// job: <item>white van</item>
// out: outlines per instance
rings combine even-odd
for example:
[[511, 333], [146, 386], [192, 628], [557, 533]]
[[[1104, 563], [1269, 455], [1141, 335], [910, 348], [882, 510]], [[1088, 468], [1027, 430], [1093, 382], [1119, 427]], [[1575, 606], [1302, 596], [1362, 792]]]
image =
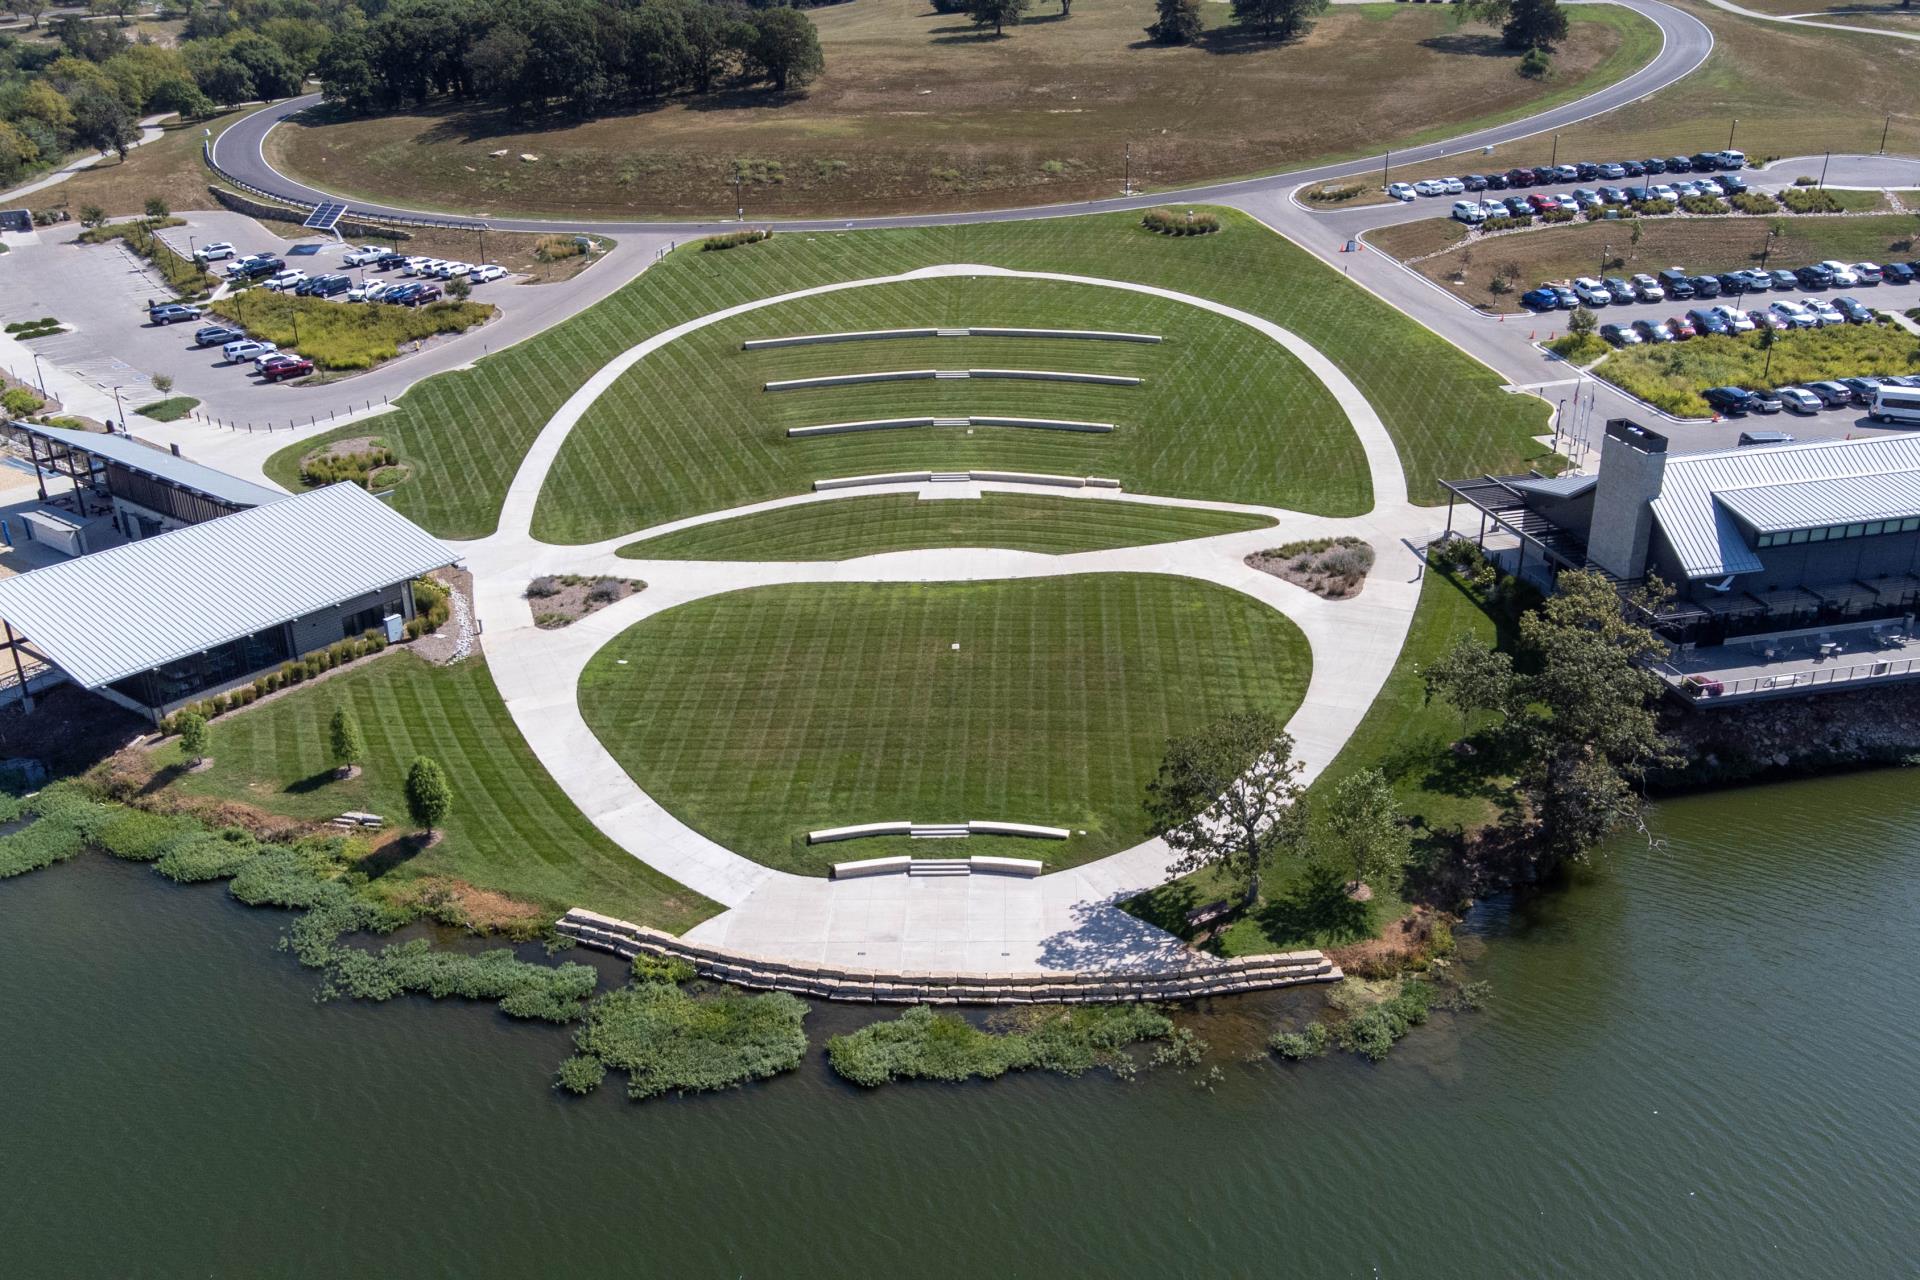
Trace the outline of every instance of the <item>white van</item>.
[[1876, 388], [1868, 410], [1872, 421], [1889, 424], [1920, 425], [1920, 388], [1882, 385]]
[[1475, 201], [1463, 200], [1454, 203], [1451, 211], [1453, 218], [1468, 224], [1477, 224], [1483, 221], [1486, 216], [1480, 204]]

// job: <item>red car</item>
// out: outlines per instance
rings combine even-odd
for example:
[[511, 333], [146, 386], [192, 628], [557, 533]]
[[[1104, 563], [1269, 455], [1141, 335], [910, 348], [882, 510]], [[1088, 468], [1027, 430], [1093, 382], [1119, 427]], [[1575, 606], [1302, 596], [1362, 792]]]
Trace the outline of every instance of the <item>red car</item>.
[[1683, 316], [1676, 316], [1668, 319], [1665, 323], [1676, 340], [1685, 340], [1697, 336], [1697, 331], [1693, 324]]
[[314, 373], [315, 366], [312, 360], [294, 355], [281, 355], [274, 358], [263, 365], [261, 372], [264, 381], [275, 382]]

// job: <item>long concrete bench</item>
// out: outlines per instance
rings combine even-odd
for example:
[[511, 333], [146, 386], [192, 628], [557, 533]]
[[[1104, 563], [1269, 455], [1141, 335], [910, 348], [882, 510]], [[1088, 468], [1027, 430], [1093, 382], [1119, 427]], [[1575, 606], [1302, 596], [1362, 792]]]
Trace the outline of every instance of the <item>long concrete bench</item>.
[[876, 836], [909, 835], [913, 824], [907, 821], [862, 824], [808, 832], [808, 844], [817, 844]]
[[940, 426], [994, 426], [1093, 433], [1108, 433], [1114, 431], [1114, 424], [1088, 421], [1000, 416], [974, 416], [952, 419], [925, 416], [839, 422], [788, 428], [785, 434], [791, 438], [804, 438], [883, 430], [921, 428]]
[[813, 484], [813, 490], [821, 491], [888, 484], [932, 482], [936, 474], [978, 482], [1014, 483], [1073, 488], [1101, 488], [1119, 490], [1122, 486], [1118, 479], [1092, 476], [1076, 476], [985, 470], [974, 470], [960, 473], [937, 473], [930, 471], [899, 472], [817, 479]]
[[763, 384], [763, 391], [770, 392], [903, 381], [973, 379], [1025, 380], [1123, 386], [1138, 386], [1142, 380], [1133, 376], [1045, 370], [991, 369], [944, 370], [924, 369], [867, 372], [770, 381]]
[[924, 483], [931, 480], [933, 472], [927, 471], [886, 473], [815, 480], [813, 485], [814, 491], [897, 483]]
[[992, 327], [945, 327], [905, 328], [786, 336], [742, 341], [742, 350], [750, 351], [800, 346], [891, 339], [921, 339], [939, 337], [978, 337], [1064, 339], [1158, 343], [1164, 339], [1159, 335], [1109, 331]]
[[1065, 840], [1072, 834], [1069, 829], [1031, 824], [997, 821], [970, 821], [966, 824], [970, 834], [1010, 836], [1028, 838]]
[[972, 874], [997, 874], [1031, 878], [1041, 876], [1044, 865], [1038, 860], [976, 855], [968, 858]]
[[906, 874], [910, 870], [912, 859], [905, 855], [853, 861], [833, 864], [832, 877], [837, 880], [851, 879], [888, 874]]

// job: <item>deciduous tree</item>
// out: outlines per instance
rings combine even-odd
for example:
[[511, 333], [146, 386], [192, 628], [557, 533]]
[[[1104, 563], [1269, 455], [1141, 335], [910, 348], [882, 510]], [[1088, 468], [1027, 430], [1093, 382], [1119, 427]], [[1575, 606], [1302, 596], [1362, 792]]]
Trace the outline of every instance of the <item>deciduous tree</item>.
[[1380, 892], [1393, 892], [1401, 882], [1411, 847], [1410, 835], [1402, 820], [1394, 792], [1379, 769], [1367, 769], [1339, 781], [1313, 809], [1311, 838], [1313, 854], [1357, 887], [1365, 884]]
[[1029, 0], [967, 0], [965, 11], [977, 28], [993, 27], [996, 35], [1003, 35], [1005, 25], [1016, 25], [1020, 23], [1029, 5]]
[[1501, 26], [1503, 44], [1517, 50], [1541, 49], [1549, 52], [1568, 35], [1568, 21], [1557, 0], [1466, 0], [1462, 7], [1468, 16], [1485, 24]]
[[1171, 740], [1158, 774], [1147, 790], [1147, 810], [1155, 828], [1178, 855], [1174, 867], [1182, 874], [1208, 866], [1220, 866], [1244, 885], [1244, 901], [1249, 907], [1258, 901], [1263, 868], [1279, 850], [1299, 847], [1306, 816], [1297, 777], [1303, 766], [1293, 758], [1294, 743], [1278, 718], [1262, 710], [1232, 713], [1195, 732]]
[[208, 727], [205, 718], [198, 712], [187, 710], [177, 714], [175, 722], [182, 752], [187, 756], [189, 765], [197, 766], [203, 762], [208, 744]]
[[342, 706], [335, 710], [329, 721], [329, 751], [336, 765], [343, 771], [350, 770], [364, 758], [366, 748], [361, 730], [356, 718], [350, 708]]
[[748, 48], [749, 59], [758, 66], [777, 92], [804, 86], [825, 68], [816, 27], [807, 16], [796, 9], [782, 7], [754, 12], [750, 20], [753, 35]]
[[430, 837], [450, 811], [452, 806], [452, 793], [444, 771], [434, 760], [423, 756], [412, 760], [405, 781], [405, 796], [410, 816]]

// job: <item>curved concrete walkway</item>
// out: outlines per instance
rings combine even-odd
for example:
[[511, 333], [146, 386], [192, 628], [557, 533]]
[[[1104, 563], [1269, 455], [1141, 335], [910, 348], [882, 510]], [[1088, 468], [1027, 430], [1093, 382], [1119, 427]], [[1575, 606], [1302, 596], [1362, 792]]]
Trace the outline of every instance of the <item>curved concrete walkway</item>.
[[[1419, 562], [1401, 543], [1429, 531], [1435, 515], [1406, 502], [1404, 474], [1385, 426], [1352, 382], [1315, 347], [1268, 320], [1192, 295], [1122, 281], [953, 264], [788, 293], [717, 311], [639, 343], [598, 371], [543, 428], [509, 490], [498, 533], [466, 547], [496, 684], [523, 735], [569, 796], [607, 836], [651, 865], [730, 908], [688, 935], [761, 955], [884, 968], [969, 971], [1169, 967], [1184, 955], [1175, 939], [1118, 911], [1116, 901], [1164, 881], [1171, 854], [1158, 840], [1037, 880], [989, 876], [932, 879], [891, 876], [841, 882], [777, 872], [734, 853], [678, 820], [631, 779], [588, 727], [578, 703], [579, 676], [594, 652], [644, 618], [707, 596], [776, 583], [972, 581], [1095, 573], [1160, 573], [1217, 583], [1264, 602], [1300, 625], [1316, 657], [1302, 706], [1289, 723], [1309, 780], [1330, 762], [1372, 704], [1402, 645], [1419, 593]], [[540, 490], [568, 436], [595, 401], [627, 370], [669, 342], [730, 317], [797, 298], [917, 279], [986, 274], [1121, 289], [1166, 298], [1236, 319], [1285, 347], [1327, 386], [1360, 440], [1375, 494], [1374, 510], [1358, 518], [1333, 519], [1278, 509], [1097, 491], [1068, 496], [1037, 486], [983, 482], [976, 489], [1049, 493], [1063, 500], [1117, 501], [1260, 512], [1276, 518], [1278, 527], [1183, 542], [1057, 556], [997, 549], [932, 549], [894, 552], [837, 562], [731, 563], [620, 560], [616, 548], [639, 538], [779, 507], [878, 493], [920, 491], [910, 484], [801, 495], [686, 519], [579, 547], [540, 543], [529, 532]], [[1365, 538], [1377, 551], [1376, 569], [1359, 599], [1334, 603], [1243, 564], [1245, 555], [1295, 538], [1343, 534]], [[549, 572], [640, 575], [649, 588], [559, 631], [538, 630], [522, 592], [532, 576]]]
[[[1714, 7], [1744, 17], [1765, 21], [1822, 30], [1836, 30], [1909, 40], [1920, 40], [1920, 32], [1911, 32], [1890, 28], [1865, 27], [1813, 19], [1821, 16], [1814, 13], [1795, 15], [1775, 15], [1745, 8], [1726, 0], [1706, 0]], [[1841, 17], [1848, 16], [1843, 13], [1834, 16]]]
[[[39, 179], [0, 194], [0, 204], [10, 204], [22, 197], [44, 190], [65, 181], [77, 173], [100, 164], [113, 152], [102, 152], [84, 156]], [[130, 149], [155, 141], [165, 134], [159, 126], [160, 122], [172, 116], [174, 112], [166, 112], [144, 118], [139, 121], [140, 133], [138, 138], [128, 144]]]

